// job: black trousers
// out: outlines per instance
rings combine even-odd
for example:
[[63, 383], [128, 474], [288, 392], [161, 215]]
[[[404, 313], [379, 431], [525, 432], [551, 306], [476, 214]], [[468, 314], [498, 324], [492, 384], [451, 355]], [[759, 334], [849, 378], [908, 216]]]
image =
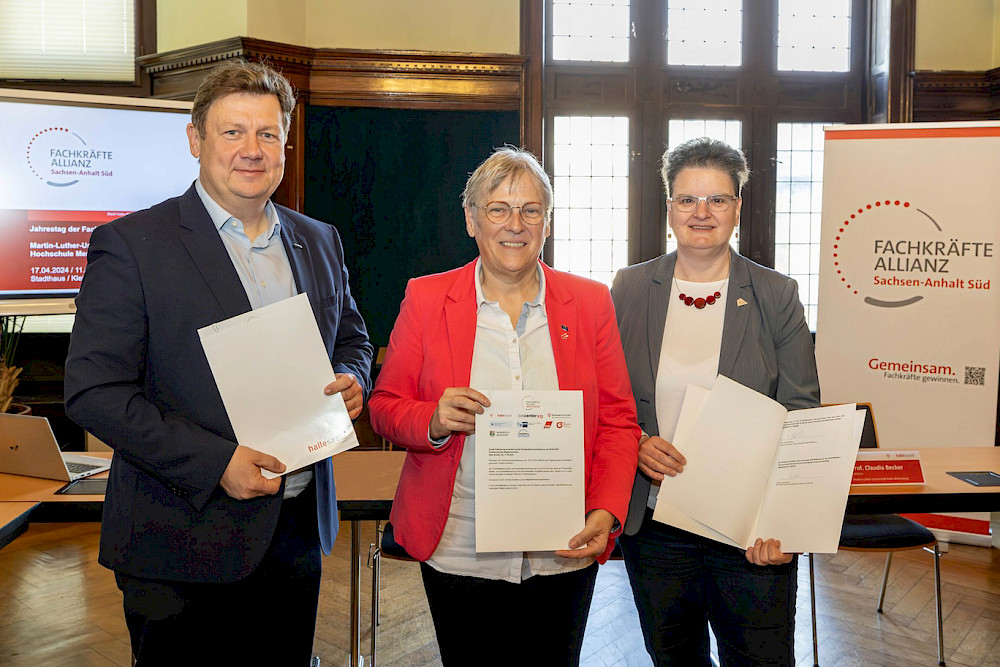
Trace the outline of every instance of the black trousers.
[[543, 665], [550, 667], [579, 665], [580, 654], [598, 568], [597, 564], [572, 572], [543, 576], [534, 576], [517, 583], [441, 573], [425, 563], [421, 563], [421, 572], [444, 666]]
[[308, 666], [311, 660], [321, 573], [321, 550], [317, 529], [315, 484], [310, 484], [299, 496], [283, 501], [278, 526], [263, 560], [251, 574], [242, 580], [224, 583], [196, 583], [146, 579], [116, 573], [116, 581], [124, 596], [124, 611], [137, 667], [168, 665], [268, 664]]
[[747, 561], [743, 551], [652, 520], [652, 510], [648, 510], [643, 524], [635, 536], [623, 536], [620, 541], [648, 652], [658, 667], [710, 665], [708, 625], [712, 626], [718, 642], [720, 663], [724, 666], [754, 667], [764, 665], [791, 667], [794, 663], [794, 620], [797, 579], [797, 559], [779, 566], [757, 566]]

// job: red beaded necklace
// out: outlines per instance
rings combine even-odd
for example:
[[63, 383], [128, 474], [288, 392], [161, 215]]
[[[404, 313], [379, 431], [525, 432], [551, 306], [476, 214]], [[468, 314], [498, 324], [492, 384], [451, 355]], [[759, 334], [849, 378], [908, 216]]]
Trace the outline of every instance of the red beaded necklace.
[[[717, 291], [704, 297], [695, 297], [689, 296], [683, 293], [679, 293], [678, 298], [687, 306], [693, 306], [697, 309], [702, 309], [709, 305], [713, 305], [720, 299], [722, 295], [720, 291]], [[678, 291], [680, 288], [675, 279], [674, 284]], [[725, 284], [724, 282], [723, 289]]]

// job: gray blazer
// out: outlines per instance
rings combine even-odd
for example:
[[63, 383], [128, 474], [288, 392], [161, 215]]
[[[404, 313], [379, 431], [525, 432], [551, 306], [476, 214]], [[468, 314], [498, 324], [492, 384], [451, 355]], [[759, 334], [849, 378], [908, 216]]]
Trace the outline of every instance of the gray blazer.
[[[812, 339], [794, 280], [732, 252], [718, 372], [777, 401], [789, 409], [819, 406], [819, 386]], [[655, 382], [667, 310], [670, 304], [676, 252], [622, 270], [615, 277], [612, 290], [622, 342], [637, 407], [639, 425], [649, 435], [659, 435], [654, 399]], [[637, 470], [624, 532], [629, 536], [637, 532], [643, 520], [651, 480]]]

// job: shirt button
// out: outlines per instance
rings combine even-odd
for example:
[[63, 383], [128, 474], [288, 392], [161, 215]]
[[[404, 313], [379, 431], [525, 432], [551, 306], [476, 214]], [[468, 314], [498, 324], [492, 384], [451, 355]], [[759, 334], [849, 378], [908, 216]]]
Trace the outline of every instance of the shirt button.
[[261, 284], [262, 287], [266, 287], [267, 285], [266, 281], [262, 281]]
[[512, 339], [511, 342], [516, 344], [518, 341], [516, 337]]
[[515, 378], [515, 380], [520, 380], [520, 375], [516, 375]]

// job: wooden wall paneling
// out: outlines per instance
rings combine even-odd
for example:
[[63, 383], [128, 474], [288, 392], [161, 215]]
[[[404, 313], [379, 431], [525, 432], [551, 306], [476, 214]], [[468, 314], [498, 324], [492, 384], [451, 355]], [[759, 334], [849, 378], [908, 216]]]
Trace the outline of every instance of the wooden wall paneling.
[[304, 131], [304, 110], [309, 101], [309, 73], [314, 49], [246, 38], [237, 37], [192, 47], [140, 57], [136, 61], [149, 81], [151, 97], [191, 101], [208, 71], [222, 61], [237, 58], [267, 62], [286, 76], [297, 92], [297, 102], [290, 129], [286, 151], [285, 177], [273, 196], [274, 201], [300, 211], [303, 201], [304, 162], [302, 150]]
[[913, 121], [981, 120], [1000, 120], [1000, 67], [983, 72], [947, 71], [919, 71], [914, 73], [914, 88]]
[[544, 0], [521, 0], [520, 9], [521, 18], [520, 53], [527, 58], [522, 80], [521, 135], [523, 146], [533, 152], [545, 165], [543, 130], [544, 125], [543, 66], [545, 58], [544, 19]]
[[[526, 88], [539, 86], [528, 56], [432, 52], [315, 49], [246, 38], [234, 38], [139, 59], [151, 79], [153, 96], [191, 100], [207, 71], [221, 61], [234, 58], [266, 61], [286, 75], [297, 90], [298, 101], [287, 144], [285, 177], [274, 196], [275, 201], [337, 225], [352, 263], [352, 286], [376, 344], [385, 345], [408, 277], [452, 268], [476, 255], [475, 243], [466, 238], [458, 196], [469, 172], [499, 144], [541, 142], [540, 105], [526, 99]], [[537, 114], [534, 124], [525, 116]]]
[[138, 65], [150, 78], [150, 96], [157, 98], [188, 100], [192, 99], [206, 72], [220, 62], [235, 58], [265, 61], [283, 73], [298, 91], [307, 90], [309, 64], [312, 59], [313, 49], [239, 37], [226, 39], [167, 52], [151, 54], [137, 58]]
[[309, 86], [312, 104], [331, 106], [367, 106], [387, 108], [426, 108], [475, 110], [521, 110], [523, 73], [527, 62], [524, 56], [454, 53], [437, 53], [393, 51], [325, 50], [316, 50], [312, 63]]
[[[456, 110], [514, 110], [521, 114], [521, 143], [541, 143], [541, 111], [533, 107], [526, 94], [529, 87], [540, 89], [540, 67], [536, 63], [537, 75], [529, 67], [530, 57], [519, 55], [317, 49], [243, 37], [236, 37], [188, 48], [140, 57], [137, 62], [144, 76], [148, 77], [151, 97], [191, 100], [209, 68], [224, 60], [234, 58], [265, 61], [281, 71], [298, 91], [298, 102], [286, 149], [286, 176], [275, 195], [275, 201], [301, 211], [305, 201], [305, 124], [308, 105], [339, 107], [361, 107]], [[537, 119], [525, 118], [529, 112]]]

